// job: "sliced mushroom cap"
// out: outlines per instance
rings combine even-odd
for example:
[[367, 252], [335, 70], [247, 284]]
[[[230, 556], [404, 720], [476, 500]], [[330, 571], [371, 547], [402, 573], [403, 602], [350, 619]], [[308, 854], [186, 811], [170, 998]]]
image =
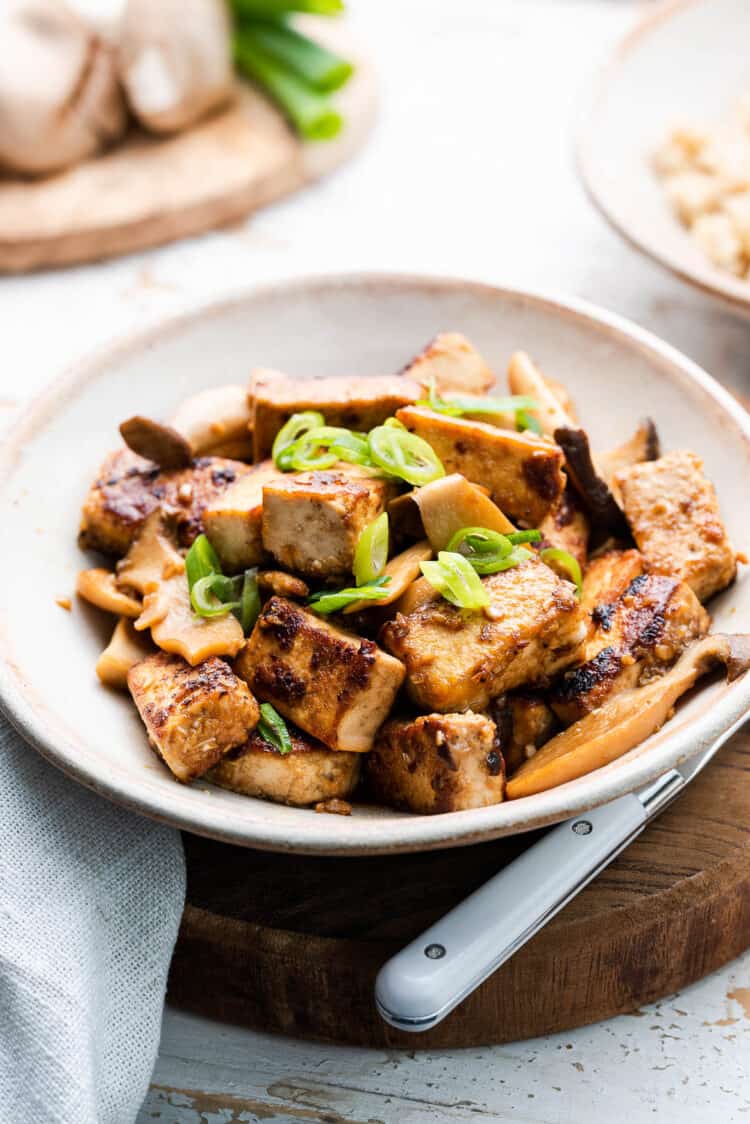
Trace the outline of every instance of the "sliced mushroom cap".
[[555, 440], [565, 453], [567, 471], [591, 518], [592, 525], [597, 531], [625, 537], [629, 534], [625, 518], [606, 482], [597, 472], [586, 433], [581, 428], [561, 427], [554, 432]]
[[669, 672], [645, 686], [635, 688], [613, 698], [546, 743], [530, 760], [523, 764], [508, 782], [507, 795], [510, 799], [531, 795], [571, 781], [611, 762], [642, 742], [663, 725], [677, 700], [717, 663], [724, 663], [730, 681], [750, 668], [750, 636], [714, 634], [704, 637], [691, 645]]
[[131, 620], [121, 616], [116, 626], [109, 644], [101, 654], [96, 665], [96, 673], [103, 684], [119, 689], [127, 690], [127, 674], [130, 669], [154, 651], [154, 647], [147, 634], [137, 632]]
[[114, 52], [96, 36], [90, 27], [60, 0], [10, 0], [0, 7], [0, 39], [3, 61], [0, 70], [0, 165], [17, 172], [36, 175], [55, 171], [84, 159], [121, 136], [127, 125], [127, 111], [117, 77]]
[[157, 509], [147, 517], [138, 536], [133, 543], [125, 556], [117, 565], [117, 583], [119, 587], [137, 590], [141, 595], [154, 589], [158, 583], [184, 571], [185, 566], [184, 559], [177, 549], [167, 529], [162, 511]]
[[182, 435], [170, 426], [160, 423], [141, 415], [136, 415], [121, 423], [119, 429], [124, 441], [132, 451], [167, 470], [188, 467], [192, 458], [192, 451], [190, 445]]
[[508, 369], [508, 382], [512, 395], [528, 395], [537, 401], [539, 407], [527, 412], [538, 421], [545, 435], [552, 436], [558, 428], [575, 426], [574, 419], [562, 405], [558, 394], [525, 352], [519, 351], [511, 356]]
[[94, 568], [82, 571], [78, 575], [76, 587], [78, 594], [90, 603], [103, 610], [130, 618], [136, 618], [141, 614], [142, 608], [140, 601], [119, 589], [116, 583], [115, 574], [103, 568]]
[[419, 510], [425, 533], [434, 551], [444, 550], [455, 533], [465, 527], [482, 527], [502, 533], [512, 533], [516, 528], [500, 509], [484, 492], [481, 488], [471, 483], [459, 473], [454, 473], [423, 486], [410, 493]]
[[387, 596], [378, 602], [362, 600], [347, 606], [343, 613], [349, 614], [390, 605], [403, 595], [412, 583], [419, 578], [421, 572], [420, 564], [432, 557], [433, 552], [429, 541], [422, 540], [393, 557], [386, 565], [383, 575], [390, 578]]
[[247, 388], [240, 385], [231, 384], [210, 388], [183, 401], [168, 424], [181, 434], [189, 444], [195, 456], [208, 454], [230, 456], [239, 459], [252, 459], [252, 417]]
[[142, 612], [135, 624], [135, 628], [140, 631], [150, 628], [153, 641], [165, 651], [180, 655], [193, 666], [210, 656], [235, 657], [245, 641], [240, 623], [231, 613], [215, 618], [199, 618], [193, 613], [185, 574], [179, 574], [160, 583], [156, 590], [146, 595]]
[[128, 0], [121, 24], [119, 61], [121, 78], [133, 113], [146, 128], [159, 133], [174, 132], [185, 128], [229, 99], [233, 86], [233, 74], [228, 6], [220, 0]]
[[608, 451], [595, 454], [594, 459], [599, 474], [613, 491], [617, 495], [617, 488], [614, 482], [614, 476], [618, 471], [636, 464], [658, 459], [660, 455], [660, 442], [656, 427], [652, 419], [646, 418], [640, 424], [632, 436], [624, 443]]

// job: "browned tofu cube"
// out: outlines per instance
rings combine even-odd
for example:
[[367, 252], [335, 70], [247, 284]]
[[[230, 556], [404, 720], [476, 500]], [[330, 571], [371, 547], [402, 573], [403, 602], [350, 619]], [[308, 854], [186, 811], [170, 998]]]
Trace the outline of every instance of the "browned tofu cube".
[[427, 390], [433, 379], [437, 392], [442, 395], [457, 394], [483, 395], [495, 384], [495, 376], [482, 357], [465, 336], [459, 333], [445, 332], [437, 335], [402, 371], [402, 375], [411, 378]]
[[253, 411], [254, 460], [259, 461], [270, 456], [275, 436], [292, 414], [309, 410], [321, 412], [327, 424], [366, 432], [381, 423], [403, 405], [417, 400], [422, 392], [419, 386], [402, 376], [339, 377], [292, 379], [275, 372], [255, 371], [253, 381], [254, 404]]
[[704, 474], [702, 459], [688, 451], [677, 451], [655, 460], [634, 465], [617, 473], [614, 480], [620, 491], [625, 514], [633, 535], [650, 571], [680, 578], [688, 584], [700, 600], [704, 601], [730, 584], [736, 574], [736, 559], [723, 524], [714, 487]]
[[178, 780], [187, 782], [203, 774], [215, 765], [227, 751], [244, 742], [258, 721], [259, 707], [247, 686], [222, 659], [212, 657], [193, 667], [178, 656], [158, 652], [135, 664], [127, 674], [128, 686], [146, 728], [150, 743]]
[[372, 753], [368, 755], [366, 766], [370, 789], [377, 800], [391, 806], [421, 814], [446, 813], [497, 804], [504, 799], [505, 781], [503, 759], [497, 740], [494, 722], [486, 716], [469, 712], [454, 714], [430, 714], [413, 719], [399, 718], [387, 722], [378, 734]]
[[551, 440], [527, 432], [519, 433], [479, 421], [444, 415], [423, 407], [409, 406], [398, 411], [397, 417], [408, 429], [427, 441], [435, 451], [448, 473], [460, 473], [470, 481], [488, 487], [492, 499], [506, 515], [526, 526], [537, 527], [562, 496], [566, 480], [562, 471], [563, 453]]
[[535, 691], [516, 691], [492, 700], [488, 711], [496, 724], [498, 741], [505, 762], [506, 774], [510, 775], [536, 752], [559, 728], [559, 722], [544, 696]]
[[263, 489], [262, 537], [264, 546], [282, 566], [311, 577], [345, 577], [351, 574], [355, 549], [361, 533], [386, 507], [398, 490], [395, 482], [359, 474], [355, 465], [343, 468], [281, 476], [268, 482]]
[[530, 560], [511, 569], [483, 578], [483, 584], [492, 601], [487, 610], [468, 614], [441, 599], [427, 602], [407, 616], [401, 615], [384, 625], [381, 635], [384, 646], [407, 666], [406, 690], [420, 708], [444, 712], [485, 709], [492, 698], [522, 685], [544, 683], [549, 676], [572, 662], [590, 630], [590, 620], [576, 598], [574, 587], [538, 560]]
[[582, 605], [594, 615], [595, 622], [599, 623], [606, 615], [607, 606], [613, 605], [624, 592], [633, 580], [644, 572], [645, 565], [643, 557], [638, 550], [609, 550], [590, 561], [584, 572], [583, 580]]
[[265, 556], [262, 539], [263, 488], [268, 483], [283, 476], [270, 459], [255, 466], [246, 474], [233, 483], [206, 508], [203, 518], [205, 532], [217, 552], [226, 572], [236, 573], [261, 563]]
[[322, 801], [351, 796], [358, 780], [362, 755], [332, 750], [292, 726], [289, 730], [293, 750], [283, 755], [256, 731], [241, 745], [229, 752], [209, 774], [208, 779], [221, 786], [243, 794], [295, 806], [305, 806]]
[[644, 574], [634, 578], [620, 596], [609, 604], [599, 601], [594, 609], [595, 632], [585, 646], [584, 660], [580, 665], [566, 672], [551, 693], [551, 702], [556, 714], [566, 725], [575, 722], [617, 693], [637, 686], [645, 673], [653, 676], [668, 667], [692, 641], [708, 632], [711, 619], [687, 584], [662, 575]]
[[272, 703], [282, 715], [332, 749], [354, 752], [369, 752], [377, 729], [388, 715], [404, 677], [404, 669], [398, 661], [381, 650], [371, 641], [336, 628], [325, 620], [282, 598], [272, 596], [266, 604], [247, 643], [235, 661], [235, 670], [250, 686], [259, 699]]
[[160, 506], [173, 516], [179, 543], [187, 547], [202, 530], [202, 519], [205, 508], [239, 478], [250, 471], [250, 467], [240, 462], [214, 457], [199, 457], [189, 468], [164, 471], [123, 447], [106, 458], [84, 502], [79, 533], [79, 546], [118, 556], [124, 555], [140, 531], [147, 517]]

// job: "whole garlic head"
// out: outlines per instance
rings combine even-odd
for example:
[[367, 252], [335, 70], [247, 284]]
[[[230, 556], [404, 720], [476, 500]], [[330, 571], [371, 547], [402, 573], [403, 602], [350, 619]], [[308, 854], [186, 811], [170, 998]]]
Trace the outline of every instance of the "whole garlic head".
[[127, 126], [127, 110], [118, 81], [115, 54], [62, 0], [8, 0], [0, 6], [0, 42], [2, 46], [2, 64], [0, 68], [0, 166], [20, 173], [39, 174], [55, 171], [88, 157], [121, 136]]
[[232, 90], [233, 74], [229, 17], [223, 0], [128, 0], [120, 29], [120, 75], [133, 113], [146, 128], [159, 133], [180, 131], [229, 99]]

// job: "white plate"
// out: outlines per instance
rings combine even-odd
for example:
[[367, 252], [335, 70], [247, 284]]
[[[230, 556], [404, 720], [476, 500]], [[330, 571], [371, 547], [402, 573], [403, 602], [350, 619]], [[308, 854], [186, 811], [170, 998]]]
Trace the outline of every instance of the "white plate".
[[718, 123], [750, 87], [750, 4], [745, 0], [680, 0], [661, 6], [621, 42], [587, 100], [578, 142], [578, 167], [591, 197], [616, 230], [641, 250], [685, 280], [729, 304], [737, 312], [750, 316], [750, 282], [732, 276], [712, 265], [670, 209], [661, 182], [652, 169], [651, 156], [674, 126], [685, 123]]
[[[463, 330], [500, 372], [515, 347], [530, 349], [547, 371], [568, 384], [599, 449], [626, 438], [646, 411], [656, 419], [666, 448], [689, 447], [705, 457], [708, 472], [716, 482], [735, 546], [750, 550], [746, 510], [750, 460], [750, 419], [723, 389], [678, 352], [619, 318], [590, 309], [468, 282], [408, 277], [354, 276], [303, 280], [261, 288], [241, 298], [176, 321], [101, 356], [62, 379], [25, 415], [0, 457], [0, 513], [4, 580], [0, 611], [0, 696], [5, 712], [44, 755], [82, 783], [133, 809], [198, 833], [266, 849], [348, 854], [417, 850], [478, 841], [550, 823], [625, 793], [725, 733], [750, 708], [750, 675], [729, 686], [717, 682], [690, 700], [656, 737], [610, 766], [546, 793], [484, 809], [427, 817], [358, 806], [349, 818], [274, 805], [220, 790], [200, 781], [189, 787], [176, 784], [148, 747], [141, 723], [129, 698], [99, 686], [93, 667], [111, 626], [108, 619], [78, 601], [70, 614], [55, 605], [55, 597], [72, 594], [77, 570], [87, 562], [75, 542], [81, 500], [104, 455], [117, 443], [117, 423], [135, 411], [165, 417], [182, 397], [214, 383], [245, 380], [252, 365], [274, 366], [293, 373], [345, 374], [395, 371], [439, 329]], [[717, 627], [741, 632], [750, 621], [750, 582], [742, 578], [712, 606]]]

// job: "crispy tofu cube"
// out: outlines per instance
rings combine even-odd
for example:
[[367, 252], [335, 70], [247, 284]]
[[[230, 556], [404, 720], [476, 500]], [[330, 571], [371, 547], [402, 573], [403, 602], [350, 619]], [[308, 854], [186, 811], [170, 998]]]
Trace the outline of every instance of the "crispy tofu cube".
[[504, 799], [505, 780], [503, 758], [497, 741], [495, 723], [488, 716], [470, 713], [424, 715], [414, 719], [396, 718], [386, 723], [378, 734], [372, 753], [368, 755], [366, 766], [370, 789], [378, 801], [420, 814], [446, 813], [497, 804]]
[[535, 753], [559, 728], [559, 723], [553, 711], [542, 694], [532, 691], [518, 691], [493, 699], [488, 710], [496, 725], [499, 745], [505, 762], [506, 774], [510, 775]]
[[181, 546], [189, 546], [202, 529], [202, 517], [206, 507], [238, 478], [250, 471], [250, 467], [240, 462], [214, 457], [198, 458], [189, 468], [164, 471], [125, 448], [108, 455], [84, 502], [79, 533], [79, 546], [123, 557], [139, 533], [148, 516], [161, 506], [173, 515], [178, 538]]
[[493, 500], [507, 516], [527, 526], [537, 527], [562, 496], [566, 480], [562, 471], [563, 453], [551, 440], [527, 432], [519, 433], [467, 418], [447, 416], [423, 407], [408, 406], [398, 411], [397, 418], [410, 430], [427, 441], [438, 455], [448, 473], [460, 473], [470, 481], [487, 487]]
[[711, 619], [690, 588], [683, 582], [662, 575], [644, 574], [634, 578], [619, 598], [609, 603], [598, 602], [592, 614], [597, 628], [586, 645], [583, 664], [566, 672], [551, 694], [551, 702], [556, 714], [566, 724], [570, 724], [602, 705], [609, 697], [638, 685], [645, 673], [656, 674], [668, 667], [692, 641], [708, 632]]
[[714, 487], [704, 474], [702, 460], [690, 451], [677, 451], [650, 462], [634, 465], [617, 473], [615, 480], [621, 494], [625, 514], [637, 545], [650, 571], [680, 578], [688, 584], [702, 602], [732, 583], [736, 573], [736, 559], [723, 524]]
[[200, 776], [215, 765], [227, 751], [243, 743], [257, 723], [259, 715], [258, 705], [246, 684], [234, 674], [227, 663], [214, 656], [193, 667], [178, 656], [158, 652], [135, 664], [127, 674], [128, 686], [146, 728], [150, 743], [178, 780], [186, 782]]
[[293, 749], [287, 754], [282, 754], [255, 730], [243, 744], [228, 752], [206, 778], [221, 786], [243, 794], [295, 806], [306, 806], [322, 801], [350, 796], [357, 784], [362, 755], [332, 750], [292, 726], [289, 731]]
[[231, 485], [206, 508], [203, 518], [205, 532], [217, 552], [227, 573], [237, 573], [262, 562], [265, 556], [262, 539], [263, 488], [266, 484], [283, 476], [270, 459], [255, 466]]
[[272, 703], [281, 714], [332, 749], [358, 753], [369, 751], [377, 729], [387, 716], [404, 677], [404, 666], [370, 641], [336, 628], [325, 620], [282, 598], [272, 597], [266, 604], [247, 643], [236, 660], [235, 669], [261, 700]]
[[400, 373], [418, 383], [426, 390], [434, 379], [436, 391], [441, 395], [454, 393], [480, 395], [485, 394], [495, 383], [495, 376], [481, 356], [465, 336], [459, 333], [445, 332], [437, 335], [427, 345]]
[[403, 405], [417, 400], [422, 392], [418, 385], [400, 376], [340, 377], [292, 379], [275, 372], [255, 371], [253, 378], [253, 435], [255, 460], [260, 461], [270, 456], [274, 438], [292, 414], [308, 410], [318, 411], [324, 415], [327, 424], [366, 432], [381, 423]]
[[485, 709], [493, 697], [523, 685], [544, 683], [553, 673], [574, 660], [590, 629], [589, 617], [580, 606], [573, 586], [560, 578], [548, 567], [535, 559], [482, 579], [492, 603], [484, 612], [466, 614], [443, 599], [427, 602], [407, 616], [400, 615], [384, 625], [380, 636], [385, 647], [406, 665], [406, 691], [420, 708], [444, 712]]
[[622, 595], [633, 580], [644, 572], [645, 564], [643, 557], [638, 550], [621, 550], [613, 549], [605, 552], [590, 561], [583, 574], [582, 605], [597, 618], [597, 612], [603, 616], [607, 607], [614, 604]]
[[386, 507], [399, 488], [395, 482], [360, 474], [354, 465], [344, 468], [287, 475], [268, 482], [263, 488], [262, 536], [263, 545], [284, 567], [311, 577], [344, 577], [352, 572], [354, 554], [360, 534]]

